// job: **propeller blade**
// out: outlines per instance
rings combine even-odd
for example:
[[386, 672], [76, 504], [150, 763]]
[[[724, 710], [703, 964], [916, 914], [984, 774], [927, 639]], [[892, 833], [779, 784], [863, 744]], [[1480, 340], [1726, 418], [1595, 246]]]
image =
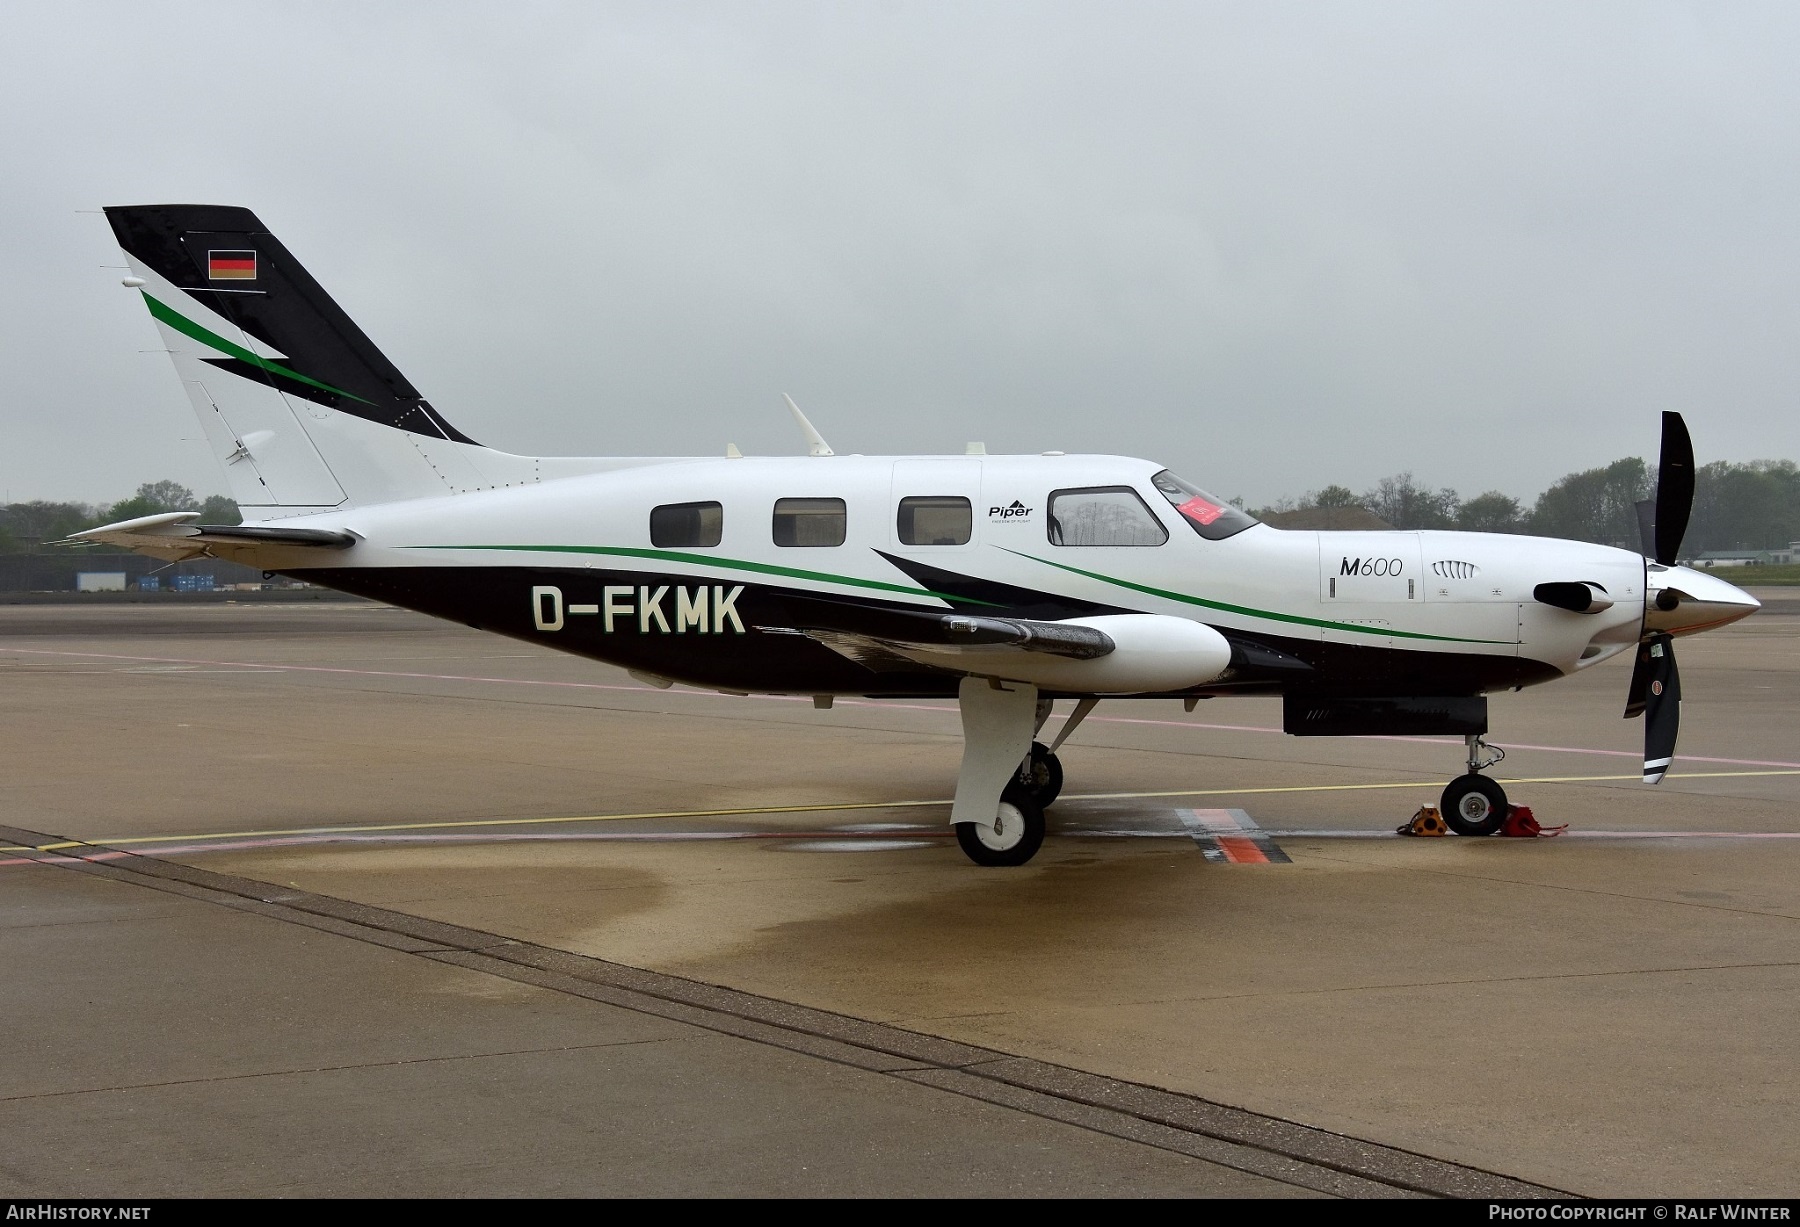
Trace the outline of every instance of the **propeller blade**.
[[1655, 504], [1653, 500], [1647, 499], [1634, 503], [1639, 527], [1641, 548], [1640, 552], [1647, 558], [1654, 558], [1656, 553], [1655, 534]]
[[1664, 412], [1662, 439], [1655, 504], [1654, 527], [1654, 560], [1665, 566], [1674, 566], [1688, 525], [1695, 489], [1694, 455], [1690, 436], [1680, 413]]
[[1650, 660], [1649, 643], [1645, 641], [1639, 644], [1629, 688], [1627, 704], [1622, 717], [1629, 720], [1642, 716], [1647, 705], [1650, 677]]
[[1674, 654], [1672, 638], [1666, 634], [1656, 634], [1645, 645], [1643, 658], [1649, 663], [1644, 671], [1647, 677], [1644, 773], [1644, 783], [1659, 783], [1672, 762], [1678, 737], [1680, 717], [1680, 693], [1679, 676]]

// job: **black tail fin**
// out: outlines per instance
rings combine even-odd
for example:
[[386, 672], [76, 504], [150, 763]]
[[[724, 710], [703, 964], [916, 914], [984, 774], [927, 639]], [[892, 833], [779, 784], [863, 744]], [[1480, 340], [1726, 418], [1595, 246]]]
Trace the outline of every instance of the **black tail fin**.
[[171, 287], [240, 329], [265, 351], [214, 333], [192, 317], [198, 314], [180, 303], [163, 303], [147, 290], [151, 311], [162, 323], [215, 350], [219, 356], [204, 359], [213, 366], [271, 386], [288, 395], [413, 434], [470, 444], [475, 443], [445, 421], [254, 215], [245, 208], [202, 205], [109, 206], [105, 211], [120, 246], [136, 261]]

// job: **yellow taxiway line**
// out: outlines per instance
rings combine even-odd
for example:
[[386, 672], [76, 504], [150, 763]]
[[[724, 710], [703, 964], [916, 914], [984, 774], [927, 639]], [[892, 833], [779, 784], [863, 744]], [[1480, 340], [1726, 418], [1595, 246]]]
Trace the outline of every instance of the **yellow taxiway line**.
[[[65, 851], [85, 847], [110, 847], [234, 839], [412, 831], [749, 816], [813, 812], [842, 812], [948, 806], [950, 799], [828, 803], [550, 817], [504, 818], [250, 830], [192, 834], [100, 838], [64, 841], [40, 846], [0, 846], [0, 852], [20, 853]], [[1397, 782], [1069, 794], [1066, 800], [1112, 800], [1261, 795], [1296, 793], [1410, 789], [1440, 789], [1434, 781]], [[1556, 784], [1639, 781], [1642, 775], [1636, 774], [1557, 777], [1495, 777], [1505, 784]], [[1688, 772], [1668, 779], [1800, 776], [1800, 769]]]

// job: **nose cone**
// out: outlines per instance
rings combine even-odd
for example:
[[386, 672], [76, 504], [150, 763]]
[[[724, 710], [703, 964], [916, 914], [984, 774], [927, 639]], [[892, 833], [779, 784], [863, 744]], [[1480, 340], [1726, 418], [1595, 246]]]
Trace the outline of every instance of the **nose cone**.
[[1680, 566], [1662, 569], [1652, 565], [1647, 579], [1645, 629], [1681, 636], [1716, 628], [1737, 621], [1761, 608], [1760, 603], [1744, 591], [1712, 574]]

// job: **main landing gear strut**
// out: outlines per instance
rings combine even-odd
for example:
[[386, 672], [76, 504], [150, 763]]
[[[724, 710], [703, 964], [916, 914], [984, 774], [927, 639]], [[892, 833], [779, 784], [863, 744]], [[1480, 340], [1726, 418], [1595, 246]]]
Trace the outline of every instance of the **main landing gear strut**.
[[1033, 738], [1050, 716], [1051, 702], [1040, 697], [1032, 684], [970, 677], [959, 683], [959, 701], [965, 744], [951, 819], [960, 847], [971, 860], [982, 866], [1016, 866], [1028, 862], [1040, 848], [1045, 832], [1044, 811], [1059, 795], [1064, 777], [1055, 751], [1092, 708], [1095, 700], [1083, 699], [1049, 748]]
[[1498, 783], [1480, 773], [1496, 765], [1505, 758], [1505, 749], [1489, 745], [1479, 734], [1465, 735], [1468, 758], [1467, 773], [1451, 781], [1442, 794], [1441, 812], [1446, 824], [1459, 835], [1486, 836], [1498, 831], [1504, 823], [1510, 808], [1505, 792]]

